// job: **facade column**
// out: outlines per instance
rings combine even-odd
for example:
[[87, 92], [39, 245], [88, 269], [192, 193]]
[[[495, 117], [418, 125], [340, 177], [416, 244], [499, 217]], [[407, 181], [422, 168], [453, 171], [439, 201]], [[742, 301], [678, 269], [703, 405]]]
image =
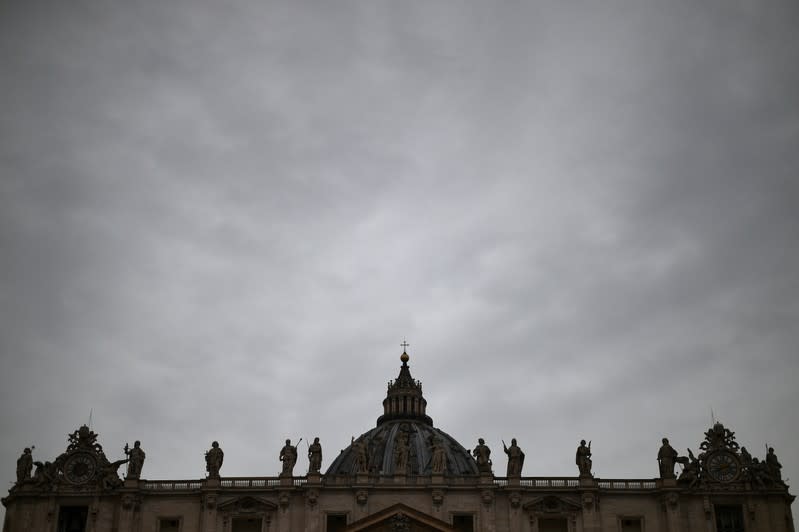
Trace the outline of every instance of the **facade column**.
[[480, 509], [480, 528], [481, 532], [496, 532], [495, 519], [495, 506], [496, 506], [493, 480], [494, 480], [493, 474], [489, 473], [485, 473], [480, 475], [479, 485], [481, 502]]
[[321, 488], [321, 475], [318, 473], [309, 473], [308, 474], [305, 495], [305, 500], [307, 507], [304, 532], [321, 532], [320, 517], [320, 511], [318, 503], [319, 491]]
[[681, 532], [680, 521], [679, 495], [677, 491], [671, 490], [663, 494], [662, 501], [666, 518], [666, 527], [668, 532]]
[[291, 514], [290, 509], [292, 502], [293, 477], [282, 477], [280, 480], [281, 488], [278, 494], [278, 500], [279, 508], [277, 512], [277, 518], [275, 524], [276, 528], [275, 532], [290, 532], [291, 528]]
[[[508, 519], [510, 532], [522, 532], [523, 522], [523, 511], [521, 507], [521, 493], [518, 491], [513, 491], [508, 494], [509, 512]], [[518, 487], [519, 481], [518, 477], [517, 479], [509, 479], [509, 485], [513, 483]]]
[[141, 497], [135, 492], [127, 492], [122, 493], [121, 502], [121, 506], [119, 515], [118, 530], [120, 532], [136, 532], [135, 521], [140, 509]]
[[587, 480], [580, 479], [580, 484], [586, 488], [581, 491], [582, 521], [582, 530], [585, 532], [601, 532], [601, 520], [599, 510], [599, 492], [597, 483], [595, 479], [590, 479], [590, 489]]
[[218, 517], [217, 506], [218, 494], [221, 487], [221, 483], [220, 479], [209, 479], [204, 480], [201, 490], [202, 490], [200, 514], [200, 528], [201, 532], [217, 532], [217, 515]]

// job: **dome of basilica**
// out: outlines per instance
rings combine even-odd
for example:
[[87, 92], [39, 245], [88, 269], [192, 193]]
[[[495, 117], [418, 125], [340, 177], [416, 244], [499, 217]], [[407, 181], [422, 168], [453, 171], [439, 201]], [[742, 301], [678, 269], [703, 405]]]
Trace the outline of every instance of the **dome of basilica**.
[[403, 351], [400, 373], [396, 380], [389, 382], [387, 395], [383, 402], [384, 414], [377, 419], [377, 426], [354, 439], [331, 464], [325, 474], [330, 475], [376, 474], [383, 475], [405, 474], [416, 475], [431, 474], [433, 467], [433, 449], [437, 446], [443, 450], [443, 473], [447, 475], [479, 475], [478, 466], [468, 450], [447, 433], [433, 426], [433, 421], [426, 413], [426, 401], [422, 394], [422, 384], [411, 377], [408, 364], [409, 356]]

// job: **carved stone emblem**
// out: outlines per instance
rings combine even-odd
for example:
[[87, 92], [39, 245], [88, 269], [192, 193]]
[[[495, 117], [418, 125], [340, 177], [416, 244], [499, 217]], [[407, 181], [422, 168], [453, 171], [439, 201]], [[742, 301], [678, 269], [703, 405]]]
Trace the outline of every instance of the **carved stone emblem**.
[[410, 520], [405, 514], [399, 513], [391, 517], [390, 522], [390, 528], [391, 532], [410, 532], [411, 529], [410, 524]]
[[317, 502], [318, 500], [319, 492], [316, 488], [312, 488], [306, 491], [306, 499], [309, 504], [309, 505], [313, 507]]
[[141, 497], [129, 493], [122, 496], [121, 502], [123, 509], [128, 510], [138, 511], [140, 507], [141, 501]]
[[290, 493], [287, 491], [281, 491], [278, 496], [278, 502], [281, 508], [286, 509], [290, 503]]
[[212, 494], [208, 494], [203, 497], [203, 505], [204, 505], [206, 509], [211, 510], [215, 508], [217, 503], [217, 500], [216, 495]]

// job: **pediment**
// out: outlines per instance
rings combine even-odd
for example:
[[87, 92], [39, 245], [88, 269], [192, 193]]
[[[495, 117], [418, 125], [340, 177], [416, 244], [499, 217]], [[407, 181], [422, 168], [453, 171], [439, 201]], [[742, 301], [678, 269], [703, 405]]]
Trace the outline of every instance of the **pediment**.
[[244, 496], [232, 499], [219, 504], [218, 508], [221, 512], [241, 514], [258, 513], [263, 513], [277, 511], [278, 505], [268, 500], [250, 496]]
[[454, 528], [450, 524], [401, 503], [399, 503], [352, 523], [347, 528], [347, 532], [356, 532], [374, 530], [386, 530], [394, 532], [415, 532], [425, 530], [435, 530], [443, 532], [454, 532]]
[[536, 498], [524, 504], [523, 509], [528, 512], [540, 513], [563, 514], [568, 514], [577, 512], [581, 510], [581, 506], [577, 501], [552, 495]]

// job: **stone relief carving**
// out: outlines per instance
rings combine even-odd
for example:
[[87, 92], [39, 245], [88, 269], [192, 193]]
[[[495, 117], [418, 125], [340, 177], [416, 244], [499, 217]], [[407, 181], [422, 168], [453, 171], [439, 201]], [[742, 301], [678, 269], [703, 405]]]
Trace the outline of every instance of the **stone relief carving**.
[[355, 457], [354, 466], [354, 472], [357, 474], [369, 473], [369, 460], [367, 444], [363, 438], [360, 438], [353, 443]]
[[128, 510], [138, 511], [140, 507], [141, 503], [141, 497], [134, 494], [127, 493], [122, 496], [121, 503], [123, 509]]
[[390, 525], [391, 532], [410, 532], [411, 528], [410, 523], [410, 519], [405, 515], [401, 513], [398, 513], [390, 518]]
[[440, 438], [432, 436], [431, 455], [431, 472], [434, 474], [442, 474], [446, 471], [447, 463], [446, 450]]
[[278, 495], [278, 503], [280, 507], [286, 510], [290, 503], [290, 499], [291, 497], [290, 492], [286, 491], [281, 491]]
[[400, 431], [396, 436], [394, 444], [394, 470], [395, 474], [403, 475], [407, 474], [409, 453], [410, 449], [408, 441], [408, 433]]
[[217, 496], [212, 493], [208, 494], [205, 494], [202, 499], [202, 503], [204, 507], [208, 510], [213, 510], [217, 505]]
[[312, 488], [306, 491], [306, 499], [308, 503], [311, 507], [315, 506], [318, 500], [319, 494], [319, 490], [315, 488]]

